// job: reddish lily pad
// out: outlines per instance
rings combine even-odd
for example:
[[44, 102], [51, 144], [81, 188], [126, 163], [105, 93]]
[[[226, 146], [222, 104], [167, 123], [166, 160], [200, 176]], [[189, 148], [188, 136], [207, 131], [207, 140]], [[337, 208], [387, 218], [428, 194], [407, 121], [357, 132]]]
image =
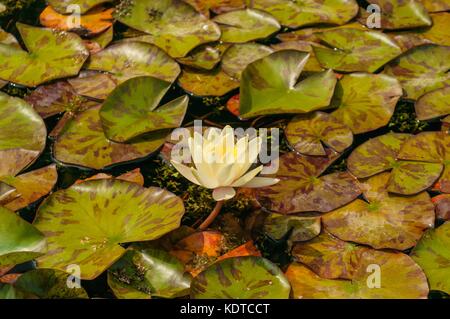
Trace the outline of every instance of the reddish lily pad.
[[398, 79], [406, 93], [406, 98], [416, 100], [421, 96], [428, 92], [450, 85], [450, 73], [447, 72], [450, 68], [450, 47], [433, 45], [425, 45], [414, 48], [390, 63], [385, 69], [384, 73], [395, 77]]
[[426, 229], [433, 226], [435, 217], [434, 208], [429, 196], [426, 192], [410, 197], [399, 196], [388, 193], [388, 184], [391, 173], [385, 172], [370, 178], [362, 184], [367, 202], [359, 199], [322, 217], [323, 225], [327, 231], [343, 240], [369, 245], [377, 249], [388, 248], [403, 250], [413, 247], [419, 240]]
[[386, 35], [377, 31], [366, 31], [349, 28], [343, 28], [323, 32], [316, 35], [320, 40], [329, 46], [329, 48], [317, 46], [313, 47], [318, 60], [324, 68], [330, 68], [338, 71], [349, 72], [361, 71], [364, 72], [374, 72], [393, 59], [403, 53], [398, 45]]
[[119, 284], [121, 288], [113, 290], [117, 297], [127, 299], [130, 297], [135, 297], [132, 292], [137, 291], [143, 294], [140, 299], [144, 298], [148, 299], [152, 296], [167, 298], [172, 298], [184, 296], [189, 294], [189, 289], [192, 278], [189, 274], [185, 272], [184, 266], [181, 262], [164, 250], [149, 246], [141, 245], [135, 245], [123, 255], [121, 259], [114, 264], [108, 271], [108, 281], [113, 283], [112, 288]]
[[316, 112], [308, 115], [299, 115], [295, 117], [290, 121], [285, 130], [286, 137], [290, 145], [298, 152], [305, 155], [322, 156], [327, 155], [324, 146], [325, 145], [340, 153], [353, 144], [353, 135], [351, 130], [345, 125], [341, 123], [332, 116], [326, 113], [320, 112]]
[[431, 290], [438, 290], [450, 294], [450, 249], [450, 222], [446, 222], [438, 228], [430, 230], [426, 233], [418, 244], [411, 253], [411, 257], [417, 262], [424, 271], [429, 281]]
[[43, 26], [60, 30], [68, 31], [72, 31], [82, 36], [91, 36], [99, 34], [105, 31], [112, 26], [113, 19], [112, 15], [113, 9], [97, 8], [89, 12], [84, 15], [80, 16], [80, 25], [74, 27], [71, 23], [73, 18], [69, 15], [65, 15], [58, 13], [52, 6], [48, 6], [40, 13], [40, 22]]
[[188, 52], [197, 46], [204, 43], [216, 41], [220, 38], [220, 30], [217, 25], [198, 12], [191, 6], [178, 0], [161, 0], [157, 1], [149, 0], [123, 2], [116, 10], [116, 16], [119, 21], [135, 29], [148, 33], [151, 42], [165, 51], [172, 57], [177, 58], [186, 56]]
[[450, 194], [442, 194], [432, 198], [432, 200], [435, 206], [436, 216], [439, 219], [446, 220], [450, 220]]
[[126, 142], [147, 133], [165, 129], [178, 128], [181, 124], [187, 110], [189, 99], [186, 95], [180, 97], [161, 106], [159, 106], [162, 99], [169, 89], [171, 83], [151, 77], [136, 77], [128, 80], [117, 87], [108, 97], [103, 104], [100, 111], [100, 116], [105, 135], [109, 139], [116, 142]]
[[119, 83], [119, 79], [117, 79], [114, 75], [110, 74], [92, 71], [84, 71], [76, 78], [72, 78], [67, 80], [73, 88], [78, 95], [96, 100], [105, 100], [108, 96], [116, 87]]
[[366, 178], [393, 168], [395, 164], [397, 156], [404, 142], [412, 136], [411, 134], [393, 133], [390, 133], [370, 139], [359, 146], [352, 152], [347, 161], [347, 166], [350, 172], [358, 178]]
[[236, 44], [232, 46], [225, 52], [223, 56], [221, 65], [224, 72], [236, 79], [240, 79], [242, 73], [247, 66], [251, 63], [266, 56], [270, 55], [273, 51], [270, 47], [263, 45], [255, 43], [246, 43], [242, 44]]
[[443, 116], [450, 114], [450, 86], [444, 88], [431, 91], [425, 94], [416, 101], [415, 108], [416, 115], [418, 120], [427, 120]]
[[33, 259], [43, 254], [46, 246], [46, 241], [44, 235], [34, 227], [13, 212], [5, 208], [0, 206], [0, 267], [10, 267]]
[[178, 76], [180, 72], [179, 65], [163, 51], [157, 47], [148, 43], [138, 42], [126, 42], [122, 41], [114, 44], [96, 54], [92, 55], [86, 69], [98, 71], [105, 71], [113, 74], [119, 82], [123, 82], [131, 78], [141, 76], [152, 76], [168, 82], [173, 82]]
[[289, 113], [307, 113], [316, 110], [325, 108], [329, 106], [336, 82], [335, 74], [330, 70], [314, 74], [299, 81], [299, 77], [309, 57], [307, 53], [291, 50], [286, 50], [273, 53], [268, 56], [249, 64], [242, 74], [240, 100], [240, 116], [244, 118], [249, 118], [261, 115]]
[[15, 189], [19, 196], [10, 201], [3, 202], [4, 207], [14, 211], [27, 207], [30, 204], [35, 202], [44, 196], [51, 192], [57, 180], [57, 176], [56, 165], [51, 165], [46, 167], [16, 176], [17, 177], [11, 176], [0, 177], [0, 180]]
[[399, 83], [395, 78], [383, 75], [363, 73], [355, 73], [344, 75], [337, 84], [335, 94], [331, 105], [338, 108], [332, 114], [336, 119], [345, 124], [356, 134], [368, 132], [387, 125], [394, 112], [396, 104], [402, 95], [402, 89]]
[[[380, 9], [381, 16], [380, 19], [381, 24], [379, 28], [389, 30], [406, 29], [419, 27], [432, 26], [432, 21], [426, 10], [420, 1], [384, 0], [368, 0], [368, 4], [377, 5]], [[370, 13], [364, 10], [360, 10], [364, 13], [361, 16], [361, 21], [366, 22]]]
[[47, 2], [54, 8], [59, 12], [63, 14], [73, 13], [70, 9], [75, 7], [73, 6], [78, 6], [80, 9], [80, 13], [82, 14], [86, 12], [92, 8], [98, 5], [104, 3], [112, 1], [110, 0], [48, 0]]
[[11, 97], [0, 91], [0, 159], [0, 178], [3, 176], [15, 175], [27, 167], [38, 157], [45, 147], [46, 139], [46, 129], [45, 124], [39, 115], [35, 112], [31, 106], [22, 99]]
[[0, 43], [0, 79], [5, 80], [26, 86], [34, 87], [45, 82], [78, 74], [89, 54], [82, 41], [76, 34], [35, 27], [17, 23], [17, 27], [29, 52], [13, 46]]
[[285, 299], [289, 297], [290, 289], [289, 283], [280, 269], [274, 264], [265, 258], [249, 256], [245, 257], [228, 258], [211, 266], [194, 278], [191, 285], [191, 298], [198, 299], [233, 299]]
[[[125, 249], [118, 244], [122, 243], [151, 240], [156, 239], [174, 229], [178, 228], [184, 211], [184, 206], [182, 200], [170, 192], [156, 187], [144, 188], [134, 183], [116, 180], [98, 180], [87, 182], [53, 193], [40, 207], [33, 225], [45, 234], [48, 244], [48, 253], [38, 259], [39, 268], [51, 268], [66, 271], [66, 267], [71, 264], [78, 264], [81, 269], [81, 279], [94, 279], [125, 253]], [[127, 231], [123, 232], [123, 224], [127, 224]]]
[[358, 6], [355, 0], [310, 0], [306, 1], [302, 0], [259, 0], [257, 1], [249, 1], [253, 4], [253, 8], [265, 11], [271, 14], [283, 25], [292, 28], [297, 28], [302, 26], [323, 23], [343, 25], [357, 15], [358, 11]]
[[99, 114], [100, 106], [96, 106], [85, 111], [74, 118], [66, 127], [63, 133], [58, 136], [53, 149], [55, 158], [64, 163], [82, 166], [97, 169], [101, 169], [116, 164], [143, 158], [154, 152], [162, 146], [168, 132], [162, 131], [148, 134], [143, 136], [128, 143], [118, 143], [108, 140], [105, 135], [102, 126]]
[[242, 10], [238, 10], [225, 13], [217, 16], [211, 20], [218, 24], [221, 30], [221, 41], [232, 43], [243, 43], [254, 40], [265, 38], [278, 31], [281, 27], [276, 19], [271, 15], [259, 10], [247, 9]]
[[339, 156], [333, 151], [328, 150], [328, 156], [316, 157], [318, 156], [300, 156], [293, 152], [287, 153], [281, 156], [279, 162], [279, 168], [275, 178], [281, 179], [276, 185], [255, 190], [257, 199], [263, 208], [270, 211], [285, 214], [291, 214], [303, 212], [319, 212], [323, 213], [331, 211], [350, 202], [359, 196], [361, 192], [358, 182], [352, 175], [346, 172], [339, 172], [330, 174], [320, 177], [320, 176], [326, 169]]
[[210, 71], [203, 71], [190, 68], [184, 68], [181, 75], [178, 80], [178, 84], [187, 92], [197, 96], [222, 96], [239, 87], [239, 82], [226, 73], [220, 67]]

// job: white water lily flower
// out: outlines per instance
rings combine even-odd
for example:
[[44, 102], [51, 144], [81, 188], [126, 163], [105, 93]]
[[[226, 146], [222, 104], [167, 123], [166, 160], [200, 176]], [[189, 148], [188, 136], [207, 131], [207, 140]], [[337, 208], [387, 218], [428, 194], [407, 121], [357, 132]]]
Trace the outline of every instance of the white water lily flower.
[[242, 187], [255, 188], [269, 186], [277, 183], [279, 179], [264, 177], [257, 177], [263, 168], [262, 165], [249, 171], [250, 168], [257, 158], [261, 149], [262, 140], [259, 136], [249, 140], [249, 136], [245, 136], [236, 141], [233, 128], [227, 126], [222, 130], [215, 128], [209, 128], [204, 136], [194, 131], [194, 137], [189, 137], [189, 147], [191, 156], [195, 167], [189, 167], [171, 159], [171, 162], [178, 171], [191, 182], [209, 189], [213, 189], [213, 198], [217, 201], [228, 200], [236, 195], [235, 187]]

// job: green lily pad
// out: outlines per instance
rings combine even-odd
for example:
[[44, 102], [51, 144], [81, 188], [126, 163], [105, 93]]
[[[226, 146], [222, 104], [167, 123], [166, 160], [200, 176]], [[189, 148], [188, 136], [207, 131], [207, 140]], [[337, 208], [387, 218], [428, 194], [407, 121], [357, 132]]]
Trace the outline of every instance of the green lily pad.
[[[80, 266], [82, 279], [94, 279], [124, 254], [126, 250], [118, 244], [124, 243], [157, 239], [170, 231], [179, 227], [181, 219], [184, 213], [184, 206], [182, 200], [170, 192], [155, 187], [144, 188], [134, 183], [111, 179], [88, 181], [54, 193], [40, 206], [33, 226], [45, 234], [48, 244], [48, 253], [38, 259], [38, 267], [43, 268], [59, 269], [65, 271], [67, 266], [71, 264], [76, 264]], [[125, 224], [127, 231], [122, 231]]]
[[212, 70], [220, 62], [223, 55], [230, 45], [227, 44], [220, 43], [216, 45], [207, 45], [201, 46], [197, 48], [190, 52], [188, 56], [182, 58], [176, 59], [179, 63], [195, 68], [203, 70]]
[[274, 264], [265, 258], [259, 257], [248, 256], [246, 257], [228, 258], [212, 265], [193, 279], [191, 286], [191, 298], [199, 299], [287, 299], [291, 290], [289, 283], [280, 269]]
[[161, 106], [158, 106], [170, 87], [171, 83], [151, 77], [140, 77], [133, 78], [119, 85], [108, 97], [103, 104], [99, 112], [105, 134], [108, 139], [117, 142], [125, 142], [142, 135], [142, 134], [164, 129], [178, 128], [181, 125], [187, 110], [189, 99], [186, 95], [178, 98]]
[[[108, 270], [108, 275], [110, 281], [121, 284], [121, 288], [115, 293], [127, 300], [130, 292], [136, 291], [143, 293], [142, 297], [147, 299], [153, 296], [167, 298], [174, 298], [189, 295], [190, 284], [192, 279], [190, 275], [185, 272], [184, 266], [178, 259], [161, 249], [149, 247], [141, 247], [137, 246], [130, 250]], [[126, 294], [123, 294], [125, 288], [130, 288]]]
[[13, 198], [9, 200], [4, 201], [3, 206], [13, 211], [16, 211], [26, 207], [30, 204], [35, 202], [44, 196], [50, 193], [56, 183], [58, 175], [57, 174], [56, 165], [52, 165], [16, 176], [8, 176], [0, 177], [0, 182], [3, 182], [14, 188], [18, 195], [17, 198]]
[[319, 63], [316, 58], [314, 53], [313, 46], [318, 44], [313, 42], [303, 41], [286, 41], [281, 43], [273, 44], [270, 47], [276, 51], [287, 50], [297, 50], [303, 52], [307, 52], [310, 56], [303, 70], [305, 72], [320, 72], [325, 70]]
[[368, 140], [356, 148], [350, 155], [347, 160], [347, 167], [350, 172], [358, 178], [366, 178], [393, 168], [395, 165], [397, 156], [404, 142], [409, 139], [412, 135], [408, 134], [396, 133], [391, 132]]
[[247, 0], [247, 3], [253, 3], [253, 8], [265, 11], [271, 14], [283, 25], [292, 28], [296, 28], [308, 25], [325, 23], [342, 25], [347, 22], [357, 15], [358, 11], [358, 4], [353, 0], [267, 0], [262, 0], [254, 1]]
[[116, 9], [115, 15], [119, 21], [135, 29], [148, 33], [150, 41], [157, 46], [164, 50], [172, 57], [177, 58], [186, 56], [189, 51], [201, 44], [215, 41], [220, 38], [220, 29], [216, 24], [198, 12], [191, 6], [178, 0], [161, 0], [157, 1], [149, 0], [143, 0], [139, 1], [123, 1], [121, 5]]
[[427, 41], [430, 43], [435, 44], [446, 46], [450, 46], [450, 38], [447, 31], [450, 26], [450, 13], [446, 12], [439, 13], [435, 13], [430, 15], [434, 24], [429, 28], [411, 31], [404, 31], [399, 33], [399, 35], [403, 35], [409, 37], [416, 37], [423, 40], [424, 42]]
[[343, 240], [369, 245], [377, 249], [388, 248], [403, 250], [410, 248], [416, 245], [426, 229], [433, 226], [435, 217], [434, 208], [428, 193], [424, 192], [411, 197], [400, 196], [388, 193], [388, 185], [391, 173], [385, 172], [370, 178], [362, 184], [364, 197], [367, 201], [358, 199], [347, 205], [331, 212], [322, 217], [323, 225], [327, 231]]
[[44, 252], [46, 245], [46, 241], [44, 235], [34, 227], [13, 212], [5, 208], [0, 206], [0, 267], [9, 266], [13, 266], [33, 259], [39, 256]]
[[81, 287], [68, 288], [67, 282], [70, 276], [66, 273], [58, 270], [50, 269], [35, 269], [22, 274], [18, 279], [14, 285], [14, 288], [28, 295], [42, 299], [83, 299], [88, 298], [86, 291]]
[[219, 67], [211, 71], [196, 70], [191, 68], [184, 68], [181, 75], [178, 80], [178, 84], [187, 92], [197, 96], [222, 96], [239, 87], [239, 81], [233, 78], [222, 70], [223, 69]]
[[38, 157], [45, 147], [46, 139], [46, 127], [41, 117], [35, 112], [31, 106], [22, 99], [11, 97], [0, 91], [0, 159], [0, 177], [4, 176], [15, 175], [27, 167]]
[[433, 45], [424, 45], [412, 49], [389, 64], [385, 69], [384, 73], [395, 77], [398, 79], [406, 93], [406, 98], [416, 100], [421, 96], [428, 92], [450, 85], [450, 73], [447, 72], [450, 68], [450, 47]]
[[289, 234], [288, 241], [291, 243], [310, 240], [320, 234], [321, 228], [321, 222], [320, 217], [305, 217], [293, 215], [285, 215], [273, 213], [268, 215], [264, 222], [263, 230], [265, 234], [275, 240], [280, 240], [284, 237]]
[[225, 13], [217, 16], [211, 20], [218, 24], [221, 30], [221, 41], [232, 43], [243, 43], [254, 40], [265, 38], [278, 31], [281, 27], [278, 22], [273, 16], [262, 11], [250, 9], [246, 9], [242, 10], [238, 10]]
[[[300, 263], [292, 263], [287, 270], [286, 275], [292, 286], [294, 298], [309, 299], [416, 299], [426, 299], [429, 292], [427, 279], [421, 268], [407, 255], [400, 253], [380, 251], [320, 236], [310, 242], [298, 244], [295, 250], [296, 259], [301, 259], [309, 268]], [[327, 277], [337, 277], [345, 279], [328, 279]], [[378, 273], [380, 281], [375, 280]]]
[[337, 119], [348, 126], [352, 130], [354, 134], [366, 133], [387, 125], [393, 114], [397, 103], [402, 95], [402, 89], [399, 83], [395, 78], [379, 74], [357, 73], [342, 76], [336, 87], [336, 90], [331, 105], [337, 109], [331, 114]]
[[291, 50], [287, 50], [274, 53], [268, 56], [249, 64], [242, 74], [240, 100], [240, 115], [243, 119], [261, 115], [291, 113], [307, 113], [316, 110], [328, 107], [330, 103], [336, 83], [336, 77], [332, 70], [330, 70], [314, 74], [299, 81], [300, 75], [309, 57], [307, 53]]
[[438, 290], [450, 294], [450, 249], [450, 222], [446, 222], [438, 228], [430, 230], [426, 233], [412, 252], [411, 256], [420, 266], [424, 271], [429, 281], [431, 290]]
[[69, 79], [67, 80], [74, 90], [77, 95], [89, 98], [96, 100], [105, 100], [112, 91], [116, 88], [120, 81], [115, 76], [111, 74], [93, 71], [82, 71], [78, 77]]
[[245, 5], [245, 0], [182, 0], [189, 4], [195, 8], [195, 9], [203, 14], [207, 17], [209, 17], [210, 13], [209, 11], [211, 10], [216, 13], [221, 13], [230, 11], [243, 8]]
[[317, 46], [313, 47], [318, 60], [323, 67], [345, 72], [354, 72], [358, 71], [371, 73], [376, 71], [384, 65], [401, 54], [402, 50], [389, 36], [377, 31], [366, 31], [348, 28], [342, 28], [323, 32], [316, 35], [320, 40], [330, 47], [326, 48]]
[[450, 114], [450, 87], [444, 87], [446, 88], [439, 89], [429, 92], [425, 94], [416, 101], [415, 108], [416, 115], [418, 120], [427, 120], [443, 116]]
[[48, 4], [50, 4], [54, 9], [63, 14], [67, 14], [72, 12], [68, 9], [70, 9], [70, 6], [74, 6], [75, 5], [79, 6], [81, 14], [85, 13], [90, 9], [98, 5], [104, 3], [112, 1], [110, 0], [47, 0]]
[[29, 52], [13, 46], [0, 43], [0, 79], [12, 82], [26, 86], [34, 87], [45, 82], [78, 74], [89, 54], [82, 41], [76, 34], [35, 27], [17, 23], [17, 27]]
[[286, 137], [290, 145], [298, 152], [305, 155], [320, 156], [325, 156], [326, 152], [324, 146], [325, 145], [340, 153], [353, 144], [353, 135], [351, 130], [345, 125], [341, 123], [332, 116], [323, 112], [316, 112], [305, 115], [299, 115], [293, 118], [288, 124], [285, 130]]
[[81, 113], [68, 123], [62, 133], [58, 137], [53, 147], [54, 157], [60, 162], [96, 169], [101, 169], [113, 165], [146, 157], [157, 150], [162, 146], [169, 132], [163, 131], [153, 132], [142, 136], [127, 143], [116, 143], [106, 138], [102, 126], [99, 114], [100, 106], [96, 106]]
[[242, 73], [247, 66], [248, 65], [253, 62], [269, 55], [274, 51], [269, 47], [260, 44], [254, 43], [246, 43], [242, 44], [236, 44], [230, 47], [224, 54], [222, 60], [221, 66], [224, 72], [236, 79], [240, 79]]
[[346, 172], [339, 172], [326, 175], [319, 177], [338, 157], [337, 153], [327, 149], [328, 156], [302, 156], [292, 152], [287, 153], [281, 156], [279, 160], [279, 167], [276, 177], [281, 180], [273, 186], [255, 189], [256, 197], [261, 206], [267, 210], [273, 212], [285, 214], [291, 214], [303, 212], [319, 212], [323, 213], [331, 211], [352, 201], [360, 195], [361, 191], [357, 180], [350, 174]]
[[[381, 29], [394, 30], [431, 26], [433, 23], [427, 11], [420, 1], [384, 0], [368, 0], [368, 3], [376, 5], [380, 8], [380, 15]], [[371, 20], [366, 20], [371, 13], [361, 9], [362, 13], [361, 18], [362, 23], [366, 23]]]
[[101, 71], [105, 71], [113, 74], [116, 79], [121, 83], [131, 78], [141, 76], [152, 76], [168, 82], [173, 82], [178, 76], [180, 72], [180, 67], [174, 60], [163, 51], [154, 45], [142, 42], [129, 42], [121, 41], [91, 56], [86, 68], [90, 70]]

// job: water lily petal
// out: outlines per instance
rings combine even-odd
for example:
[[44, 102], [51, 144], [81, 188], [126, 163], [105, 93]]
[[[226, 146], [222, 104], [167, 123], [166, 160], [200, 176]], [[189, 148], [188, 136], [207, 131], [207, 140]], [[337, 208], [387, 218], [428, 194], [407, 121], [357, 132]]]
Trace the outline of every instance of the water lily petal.
[[180, 173], [186, 178], [193, 183], [198, 184], [196, 185], [201, 185], [197, 178], [194, 175], [192, 171], [193, 171], [193, 168], [191, 168], [182, 164], [172, 160], [171, 163], [176, 169], [179, 173]]
[[232, 198], [235, 196], [236, 192], [233, 187], [222, 187], [214, 189], [212, 196], [213, 195], [214, 200], [218, 201], [227, 200]]
[[245, 184], [240, 187], [253, 188], [257, 188], [271, 186], [279, 182], [280, 180], [275, 178], [261, 177], [254, 177], [252, 180]]
[[263, 168], [262, 164], [261, 166], [258, 167], [254, 169], [247, 173], [243, 176], [234, 182], [231, 186], [236, 187], [240, 187], [245, 184], [246, 184], [252, 180], [256, 175], [260, 173]]

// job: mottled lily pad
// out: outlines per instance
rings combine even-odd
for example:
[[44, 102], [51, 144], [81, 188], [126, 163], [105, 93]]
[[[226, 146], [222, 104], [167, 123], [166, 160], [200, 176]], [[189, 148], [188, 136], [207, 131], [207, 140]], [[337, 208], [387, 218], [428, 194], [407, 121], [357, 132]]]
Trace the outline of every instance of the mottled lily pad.
[[149, 132], [179, 127], [183, 121], [188, 105], [189, 99], [186, 95], [180, 97], [161, 106], [159, 106], [162, 99], [169, 89], [171, 83], [151, 77], [137, 77], [129, 80], [118, 86], [108, 97], [103, 104], [99, 113], [104, 131], [107, 138], [116, 142], [125, 142]]
[[450, 114], [450, 86], [444, 88], [431, 91], [425, 94], [416, 101], [415, 108], [416, 115], [418, 120], [427, 120], [443, 116]]
[[40, 199], [42, 197], [50, 193], [57, 181], [57, 176], [56, 165], [51, 165], [46, 167], [22, 174], [18, 176], [8, 176], [0, 177], [0, 181], [14, 188], [18, 195], [17, 198], [3, 203], [4, 207], [14, 211], [24, 208]]
[[239, 87], [239, 81], [235, 79], [223, 71], [222, 68], [219, 67], [211, 71], [196, 70], [191, 68], [184, 68], [181, 75], [178, 80], [178, 84], [187, 92], [197, 96], [222, 96]]
[[[40, 207], [33, 225], [45, 234], [48, 245], [48, 253], [38, 259], [39, 268], [51, 268], [66, 271], [66, 267], [71, 264], [77, 264], [81, 267], [81, 279], [94, 279], [125, 253], [125, 249], [118, 244], [122, 243], [151, 240], [156, 239], [174, 229], [178, 228], [184, 211], [184, 206], [182, 200], [170, 192], [156, 187], [144, 188], [134, 183], [116, 180], [98, 180], [87, 182], [53, 193]], [[122, 232], [125, 224], [127, 231]]]
[[47, 0], [48, 3], [59, 12], [63, 14], [73, 13], [73, 11], [69, 9], [74, 8], [74, 6], [78, 6], [80, 9], [80, 13], [83, 13], [82, 14], [86, 12], [90, 9], [98, 5], [104, 3], [112, 1], [110, 0]]
[[0, 206], [0, 267], [13, 266], [33, 259], [43, 254], [46, 246], [46, 241], [44, 235], [34, 227], [13, 212], [5, 208]]
[[143, 158], [154, 152], [162, 146], [169, 132], [165, 131], [155, 132], [145, 135], [127, 143], [118, 143], [108, 140], [105, 135], [102, 126], [99, 114], [100, 106], [96, 106], [81, 113], [68, 123], [63, 133], [58, 136], [53, 149], [54, 155], [57, 160], [64, 163], [82, 166], [97, 169], [101, 169], [116, 164]]
[[442, 194], [432, 198], [432, 200], [435, 206], [436, 216], [436, 218], [444, 220], [450, 220], [450, 194]]
[[330, 68], [338, 71], [349, 72], [361, 71], [364, 72], [374, 72], [393, 59], [400, 55], [402, 51], [398, 45], [386, 35], [377, 31], [366, 31], [348, 28], [325, 31], [316, 35], [320, 40], [330, 47], [326, 48], [317, 46], [313, 47], [318, 60], [324, 68]]
[[211, 20], [218, 24], [221, 30], [221, 41], [232, 43], [243, 43], [254, 40], [266, 38], [281, 28], [277, 20], [272, 16], [262, 11], [250, 9], [243, 10], [239, 10], [233, 11], [216, 16]]
[[181, 297], [189, 294], [189, 289], [192, 278], [184, 269], [184, 265], [177, 259], [164, 250], [150, 247], [133, 246], [127, 253], [108, 270], [109, 282], [121, 283], [119, 290], [112, 290], [120, 297], [126, 299], [129, 293], [123, 294], [125, 288], [129, 287], [131, 291], [138, 291], [146, 295], [145, 298], [152, 296], [167, 298]]
[[359, 146], [352, 152], [347, 161], [347, 167], [352, 174], [359, 178], [366, 178], [393, 168], [395, 164], [397, 156], [404, 142], [412, 136], [411, 134], [393, 133], [390, 133], [370, 139]]
[[195, 68], [206, 70], [212, 70], [220, 62], [223, 55], [230, 45], [221, 43], [216, 45], [207, 45], [201, 46], [197, 48], [192, 51], [185, 57], [177, 59], [179, 63]]
[[316, 112], [306, 115], [299, 115], [293, 118], [288, 124], [285, 130], [286, 137], [290, 145], [298, 152], [305, 155], [321, 156], [325, 156], [326, 152], [324, 146], [325, 145], [340, 153], [350, 146], [353, 141], [353, 136], [352, 132], [348, 127], [337, 120], [332, 116], [323, 112]]
[[355, 242], [372, 246], [377, 249], [388, 248], [403, 250], [413, 247], [419, 240], [426, 229], [433, 226], [435, 217], [434, 207], [429, 196], [426, 192], [410, 197], [399, 196], [388, 193], [387, 188], [391, 173], [385, 172], [370, 178], [362, 184], [364, 196], [367, 202], [359, 199], [322, 217], [322, 221], [325, 229], [342, 240]]
[[115, 78], [122, 82], [134, 77], [143, 76], [152, 76], [168, 82], [173, 82], [178, 76], [180, 72], [180, 68], [178, 64], [163, 51], [154, 45], [142, 42], [126, 42], [122, 41], [112, 45], [96, 54], [92, 55], [86, 67], [90, 70], [101, 71], [105, 71], [113, 74]]
[[245, 0], [182, 0], [192, 6], [198, 11], [202, 13], [208, 18], [210, 14], [210, 10], [216, 13], [221, 13], [234, 10], [243, 8], [245, 5]]
[[448, 71], [450, 68], [450, 47], [433, 45], [425, 45], [414, 48], [390, 63], [385, 69], [384, 73], [395, 77], [398, 79], [406, 93], [406, 98], [416, 100], [425, 93], [450, 85], [450, 74]]
[[[420, 1], [384, 0], [368, 0], [368, 4], [377, 5], [380, 9], [380, 21], [381, 23], [380, 28], [390, 30], [405, 29], [429, 26], [432, 26], [432, 21], [426, 10]], [[367, 23], [367, 17], [371, 14], [364, 10], [360, 10], [364, 13], [361, 16], [361, 21]]]
[[73, 26], [73, 18], [69, 15], [65, 15], [58, 13], [55, 9], [49, 6], [40, 13], [40, 24], [46, 27], [55, 29], [74, 32], [82, 36], [91, 36], [99, 34], [105, 31], [112, 26], [113, 19], [112, 15], [113, 9], [98, 8], [91, 11], [84, 15], [80, 16], [80, 26]]
[[396, 104], [402, 95], [402, 89], [399, 83], [395, 78], [383, 75], [363, 73], [356, 73], [343, 76], [339, 81], [331, 105], [338, 108], [332, 114], [336, 119], [345, 124], [356, 134], [368, 132], [387, 125], [394, 112]]
[[450, 1], [448, 0], [421, 0], [425, 7], [429, 12], [433, 12], [448, 11], [450, 10]]
[[430, 230], [427, 232], [415, 248], [411, 254], [412, 258], [419, 264], [426, 274], [432, 290], [439, 290], [450, 294], [450, 249], [450, 222], [447, 222], [436, 229]]
[[3, 176], [15, 175], [27, 167], [38, 157], [45, 147], [46, 137], [46, 129], [45, 124], [39, 115], [33, 109], [30, 105], [21, 99], [8, 96], [8, 95], [0, 91], [0, 124], [1, 128], [0, 133], [0, 178]]
[[67, 80], [74, 90], [78, 95], [96, 100], [105, 100], [108, 96], [116, 87], [119, 83], [121, 79], [117, 79], [114, 75], [111, 74], [93, 71], [82, 71], [79, 76], [75, 78], [71, 78]]
[[78, 74], [89, 54], [82, 41], [76, 34], [35, 27], [17, 23], [17, 27], [29, 52], [13, 46], [0, 43], [0, 79], [5, 80], [26, 86], [34, 87], [45, 82]]
[[279, 160], [279, 167], [276, 177], [281, 181], [270, 187], [255, 189], [257, 201], [266, 209], [270, 211], [285, 214], [291, 214], [303, 212], [328, 212], [346, 204], [358, 197], [361, 193], [359, 185], [356, 179], [350, 174], [346, 172], [339, 172], [326, 175], [319, 177], [326, 169], [339, 156], [334, 151], [328, 150], [328, 156], [300, 156], [293, 152], [287, 153], [281, 156]]
[[86, 291], [81, 287], [69, 288], [67, 284], [69, 275], [67, 273], [53, 269], [36, 269], [27, 272], [21, 275], [14, 284], [14, 288], [28, 295], [42, 299], [81, 299], [88, 298]]
[[299, 81], [299, 77], [309, 57], [307, 53], [291, 50], [283, 50], [275, 53], [249, 64], [242, 74], [241, 84], [240, 105], [240, 116], [244, 118], [249, 118], [261, 115], [291, 113], [305, 113], [324, 108], [329, 106], [336, 82], [335, 74], [330, 70], [314, 74]]
[[[356, 268], [352, 280], [334, 279], [326, 279], [321, 277], [302, 264], [298, 263], [291, 264], [287, 270], [286, 275], [293, 289], [293, 297], [297, 299], [426, 299], [428, 295], [429, 290], [426, 277], [420, 267], [415, 263], [406, 255], [398, 253], [391, 253], [363, 248], [359, 251], [359, 264]], [[374, 277], [377, 270], [381, 271], [380, 276], [379, 287], [377, 286], [378, 282]]]
[[285, 50], [297, 50], [303, 52], [307, 52], [310, 56], [303, 70], [305, 72], [320, 72], [325, 70], [316, 59], [315, 54], [313, 48], [314, 45], [319, 45], [312, 42], [304, 41], [286, 41], [281, 43], [273, 44], [270, 47], [276, 51]]
[[358, 11], [358, 6], [355, 0], [267, 0], [263, 0], [253, 1], [247, 0], [247, 3], [253, 3], [253, 8], [262, 10], [271, 14], [283, 25], [292, 28], [297, 28], [302, 26], [323, 23], [343, 25], [357, 15]]
[[[416, 161], [425, 163], [431, 166], [432, 165], [444, 170], [441, 176], [434, 174], [434, 176], [439, 177], [438, 184], [439, 182], [439, 191], [446, 193], [450, 193], [450, 136], [444, 132], [424, 132], [415, 136], [404, 143], [398, 155], [398, 160], [411, 161]], [[429, 187], [437, 179], [435, 178], [430, 184]]]
[[211, 266], [194, 278], [191, 285], [191, 298], [198, 299], [268, 299], [287, 299], [291, 290], [289, 283], [280, 269], [274, 264], [265, 258], [249, 256], [251, 257], [245, 257], [229, 258], [219, 262]]
[[242, 73], [247, 66], [249, 64], [257, 60], [269, 55], [274, 51], [269, 47], [263, 45], [255, 43], [246, 43], [242, 44], [236, 44], [232, 46], [225, 52], [223, 56], [221, 65], [224, 72], [236, 79], [240, 79]]
[[416, 33], [409, 32], [405, 34], [413, 35], [415, 34], [422, 39], [430, 41], [435, 44], [447, 46], [450, 46], [450, 38], [447, 31], [450, 27], [450, 13], [446, 12], [431, 14], [432, 22], [433, 20], [433, 25], [425, 30], [421, 30]]
[[273, 213], [265, 218], [263, 230], [265, 234], [275, 240], [280, 240], [284, 237], [289, 234], [288, 241], [291, 243], [310, 240], [321, 233], [321, 222], [320, 217], [305, 217], [293, 215], [287, 215], [289, 216]]
[[191, 6], [178, 0], [161, 0], [157, 1], [149, 0], [142, 0], [140, 1], [125, 1], [117, 9], [115, 14], [119, 21], [135, 29], [148, 33], [151, 42], [165, 51], [171, 56], [175, 58], [184, 57], [190, 51], [197, 46], [204, 43], [216, 41], [220, 38], [220, 30], [217, 25], [198, 12]]

